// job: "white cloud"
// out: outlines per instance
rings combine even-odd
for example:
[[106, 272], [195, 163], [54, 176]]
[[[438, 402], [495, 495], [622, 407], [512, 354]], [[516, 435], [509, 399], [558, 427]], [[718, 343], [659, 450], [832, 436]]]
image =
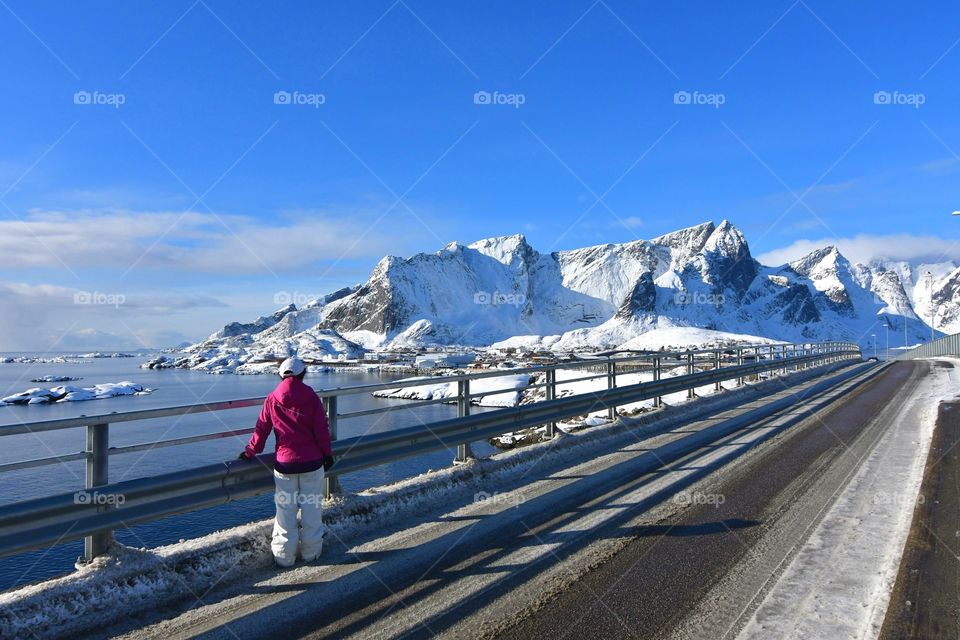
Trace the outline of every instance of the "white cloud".
[[877, 258], [921, 262], [940, 262], [948, 260], [956, 260], [960, 254], [960, 242], [933, 236], [920, 236], [909, 234], [875, 235], [860, 234], [852, 237], [840, 238], [801, 239], [787, 246], [760, 254], [756, 257], [762, 264], [776, 266], [801, 258], [811, 252], [829, 245], [835, 245], [843, 255], [853, 262], [865, 263]]
[[122, 273], [131, 268], [161, 269], [167, 271], [241, 274], [289, 272], [312, 264], [357, 258], [377, 259], [391, 250], [396, 251], [421, 230], [406, 222], [397, 223], [397, 211], [378, 221], [376, 212], [300, 212], [268, 221], [246, 216], [191, 212], [139, 212], [124, 210], [35, 211], [20, 220], [0, 220], [0, 253], [4, 258], [2, 266], [9, 268], [66, 267], [78, 271], [86, 268], [109, 267]]
[[14, 283], [0, 285], [0, 351], [59, 351], [75, 349], [130, 349], [172, 346], [188, 337], [168, 328], [178, 314], [190, 324], [189, 315], [183, 312], [226, 307], [224, 303], [212, 297], [175, 294], [76, 289], [50, 284], [33, 285]]

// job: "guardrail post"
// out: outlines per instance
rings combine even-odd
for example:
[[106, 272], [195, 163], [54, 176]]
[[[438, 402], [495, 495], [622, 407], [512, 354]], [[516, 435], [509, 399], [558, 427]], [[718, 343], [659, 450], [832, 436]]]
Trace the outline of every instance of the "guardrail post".
[[[556, 370], [551, 368], [546, 370], [545, 389], [547, 401], [556, 400]], [[551, 439], [556, 437], [558, 432], [556, 421], [547, 422], [546, 429], [546, 434], [547, 438]]]
[[[721, 354], [719, 350], [714, 353], [714, 369], [719, 371], [721, 367]], [[722, 391], [722, 386], [721, 381], [715, 381], [715, 391], [718, 392]]]
[[[458, 417], [467, 417], [470, 413], [470, 382], [468, 378], [464, 378], [458, 381]], [[469, 441], [458, 445], [456, 458], [454, 464], [464, 463], [473, 457]]]
[[[338, 424], [337, 415], [338, 411], [337, 404], [337, 395], [327, 397], [323, 400], [328, 422], [330, 435], [332, 441], [337, 439], [337, 428]], [[329, 498], [333, 494], [341, 492], [341, 488], [337, 474], [324, 474], [324, 492], [325, 498]]]
[[[108, 484], [109, 478], [109, 424], [96, 424], [86, 426], [86, 463], [85, 486], [87, 490]], [[101, 531], [85, 538], [84, 543], [84, 561], [89, 562], [106, 552], [113, 540], [113, 531]], [[102, 504], [92, 496], [88, 496], [88, 500], [98, 504]]]
[[[661, 379], [661, 357], [654, 357], [653, 364], [653, 381], [656, 382]], [[654, 400], [654, 408], [659, 408], [663, 406], [663, 401], [662, 396], [657, 396]]]
[[[744, 363], [743, 354], [743, 349], [738, 347], [737, 354], [737, 365], [741, 367]], [[737, 386], [743, 386], [745, 383], [744, 377], [742, 375], [737, 378]]]
[[[688, 351], [687, 356], [688, 363], [687, 368], [687, 372], [690, 376], [695, 373], [694, 355], [692, 351]], [[694, 388], [689, 388], [687, 394], [688, 399], [693, 399], [697, 397]]]
[[[607, 366], [607, 386], [608, 390], [613, 390], [616, 386], [616, 363], [608, 359]], [[608, 406], [608, 417], [610, 421], [615, 421], [617, 417], [616, 406]]]

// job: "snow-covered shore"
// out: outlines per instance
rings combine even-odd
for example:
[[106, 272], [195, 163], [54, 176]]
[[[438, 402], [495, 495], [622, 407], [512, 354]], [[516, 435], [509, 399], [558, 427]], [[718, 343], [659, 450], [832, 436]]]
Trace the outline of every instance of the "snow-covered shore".
[[137, 354], [123, 353], [118, 352], [112, 353], [91, 352], [83, 354], [69, 354], [65, 355], [48, 357], [44, 356], [0, 356], [0, 364], [60, 364], [75, 363], [93, 359], [116, 358], [136, 358]]
[[[500, 407], [513, 407], [520, 403], [522, 390], [530, 384], [531, 377], [528, 373], [476, 379], [470, 381], [470, 394], [487, 394], [472, 399], [471, 403], [481, 406]], [[458, 396], [458, 382], [451, 382], [428, 384], [384, 390], [373, 392], [373, 396], [383, 398], [397, 398], [421, 400], [454, 399]], [[429, 381], [429, 377], [402, 378], [396, 382], [406, 382], [418, 380]]]

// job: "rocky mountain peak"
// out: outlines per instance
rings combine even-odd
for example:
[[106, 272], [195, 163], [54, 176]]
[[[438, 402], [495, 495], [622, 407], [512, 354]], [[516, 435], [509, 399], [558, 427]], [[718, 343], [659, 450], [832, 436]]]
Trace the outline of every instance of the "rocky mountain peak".
[[702, 250], [708, 239], [715, 232], [716, 228], [712, 220], [704, 223], [659, 236], [651, 241], [653, 244], [677, 250], [682, 250], [690, 254], [694, 254]]
[[829, 272], [835, 272], [840, 268], [845, 267], [849, 269], [849, 263], [834, 245], [830, 245], [816, 250], [799, 259], [788, 264], [790, 268], [797, 273], [804, 276], [821, 276]]
[[521, 260], [525, 260], [535, 253], [523, 234], [515, 234], [506, 236], [492, 237], [471, 243], [468, 247], [475, 250], [504, 264], [510, 266]]

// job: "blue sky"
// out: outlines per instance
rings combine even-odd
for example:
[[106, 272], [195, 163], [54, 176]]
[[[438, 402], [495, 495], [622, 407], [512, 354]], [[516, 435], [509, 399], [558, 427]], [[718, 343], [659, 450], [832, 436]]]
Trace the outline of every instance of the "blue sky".
[[[949, 212], [960, 208], [960, 123], [957, 119], [960, 9], [955, 3], [832, 2], [814, 1], [640, 3], [611, 0], [555, 2], [428, 2], [413, 0], [354, 2], [53, 2], [5, 0], [0, 5], [0, 73], [6, 89], [0, 120], [0, 293], [0, 350], [161, 346], [206, 335], [223, 323], [271, 312], [285, 296], [298, 301], [363, 280], [380, 256], [438, 250], [446, 243], [521, 232], [541, 252], [650, 237], [710, 219], [728, 218], [744, 231], [755, 255], [777, 262], [817, 243], [835, 242], [858, 260], [878, 255], [914, 259], [948, 258], [959, 232]], [[97, 294], [109, 304], [73, 305], [76, 292]]]

